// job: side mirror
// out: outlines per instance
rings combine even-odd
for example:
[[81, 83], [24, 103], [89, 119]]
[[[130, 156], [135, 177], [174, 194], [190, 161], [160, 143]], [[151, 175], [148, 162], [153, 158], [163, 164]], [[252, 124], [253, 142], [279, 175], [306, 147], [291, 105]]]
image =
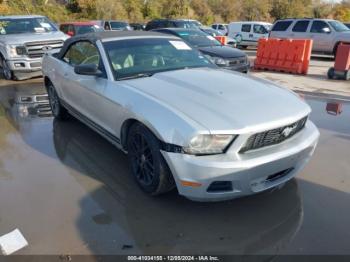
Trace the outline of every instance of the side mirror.
[[103, 74], [98, 68], [95, 64], [85, 64], [81, 65], [78, 65], [74, 67], [74, 71], [76, 74], [83, 75], [94, 76], [99, 77], [103, 76]]

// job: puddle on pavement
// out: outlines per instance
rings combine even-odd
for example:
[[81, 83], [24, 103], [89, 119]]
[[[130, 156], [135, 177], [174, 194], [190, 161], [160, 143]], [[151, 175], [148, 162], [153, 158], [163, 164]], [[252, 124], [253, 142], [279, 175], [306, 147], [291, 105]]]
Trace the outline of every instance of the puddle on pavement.
[[[44, 249], [45, 233], [50, 235], [50, 247], [46, 247], [49, 252], [79, 254], [86, 252], [83, 247], [95, 254], [143, 253], [148, 254], [191, 254], [195, 253], [208, 254], [276, 254], [287, 248], [302, 228], [305, 209], [298, 179], [294, 179], [281, 188], [254, 196], [221, 203], [198, 203], [187, 200], [175, 192], [156, 198], [145, 195], [137, 186], [130, 174], [125, 155], [97, 134], [75, 120], [64, 122], [53, 120], [50, 114], [41, 117], [34, 103], [16, 103], [19, 95], [15, 95], [8, 99], [2, 98], [3, 113], [0, 117], [0, 121], [8, 120], [16, 129], [12, 129], [7, 133], [15, 133], [23, 138], [22, 144], [0, 144], [0, 148], [28, 146], [25, 162], [34, 171], [28, 172], [19, 166], [7, 171], [14, 177], [15, 183], [7, 187], [0, 185], [0, 204], [31, 205], [30, 223], [27, 217], [21, 218], [16, 210], [10, 209], [6, 217], [8, 222], [0, 222], [0, 230], [10, 226], [10, 217], [16, 216], [17, 223], [26, 220], [28, 238], [39, 244], [30, 252], [37, 253]], [[348, 138], [350, 133], [350, 104], [346, 102], [309, 98], [305, 98], [313, 110], [310, 117], [320, 128], [326, 129]], [[18, 188], [27, 192], [31, 197], [27, 200], [24, 193], [20, 192], [16, 199], [3, 200], [7, 193]], [[42, 229], [35, 225], [37, 220], [50, 224], [50, 229]], [[0, 160], [12, 161], [9, 156], [0, 155]], [[71, 226], [71, 231], [62, 226], [62, 219], [66, 219], [66, 227]], [[45, 202], [31, 200], [45, 198]], [[62, 216], [49, 215], [56, 212]], [[76, 247], [75, 251], [69, 250], [72, 246]], [[66, 250], [61, 246], [66, 242]], [[25, 182], [21, 182], [25, 175]], [[43, 168], [48, 169], [46, 174]], [[36, 231], [31, 230], [36, 227]]]

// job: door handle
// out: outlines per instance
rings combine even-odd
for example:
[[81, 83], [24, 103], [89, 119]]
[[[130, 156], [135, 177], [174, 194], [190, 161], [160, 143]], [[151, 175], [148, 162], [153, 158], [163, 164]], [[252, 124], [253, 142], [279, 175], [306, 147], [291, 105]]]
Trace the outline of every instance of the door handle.
[[249, 34], [249, 37], [253, 37], [253, 34]]

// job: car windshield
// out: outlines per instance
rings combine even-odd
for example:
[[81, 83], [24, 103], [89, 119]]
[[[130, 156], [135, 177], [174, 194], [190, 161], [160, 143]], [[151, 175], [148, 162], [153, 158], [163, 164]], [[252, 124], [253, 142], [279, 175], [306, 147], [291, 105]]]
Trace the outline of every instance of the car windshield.
[[202, 31], [204, 31], [204, 32], [213, 36], [224, 36], [224, 34], [219, 31], [209, 28], [203, 28]]
[[111, 21], [110, 24], [112, 29], [114, 30], [125, 29], [128, 25], [129, 24], [125, 22]]
[[15, 34], [28, 33], [44, 33], [48, 32], [57, 31], [57, 29], [52, 22], [45, 17], [37, 17], [35, 18], [18, 18], [0, 19], [0, 34], [3, 35]]
[[177, 28], [186, 28], [191, 29], [189, 28], [195, 29], [199, 28], [198, 27], [195, 22], [187, 21], [176, 21], [175, 23]]
[[187, 42], [196, 47], [216, 46], [221, 46], [221, 43], [215, 39], [215, 38], [210, 35], [199, 30], [190, 30], [186, 31], [177, 31], [176, 34]]
[[124, 40], [104, 42], [104, 47], [109, 58], [112, 70], [114, 71], [115, 79], [119, 80], [136, 77], [150, 76], [156, 73], [190, 68], [203, 67], [217, 67], [208, 60], [196, 50], [194, 50], [184, 42], [180, 40], [163, 38], [146, 38], [144, 39]]
[[338, 21], [334, 21], [336, 20], [332, 21], [329, 21], [329, 23], [334, 30], [338, 32], [349, 31], [350, 31], [350, 29], [342, 23]]
[[76, 26], [77, 35], [78, 34], [83, 34], [95, 32], [99, 32], [104, 31], [103, 28], [97, 25], [79, 25], [81, 26]]
[[189, 20], [188, 23], [194, 27], [201, 27], [202, 25], [199, 21], [193, 20]]

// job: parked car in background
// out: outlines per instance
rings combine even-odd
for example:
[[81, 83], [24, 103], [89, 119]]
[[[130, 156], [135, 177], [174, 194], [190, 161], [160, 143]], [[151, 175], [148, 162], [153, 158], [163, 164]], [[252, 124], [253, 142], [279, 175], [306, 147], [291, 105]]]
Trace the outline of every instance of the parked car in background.
[[108, 31], [128, 31], [132, 30], [132, 29], [128, 22], [115, 20], [94, 20], [96, 21], [91, 21], [105, 30]]
[[350, 30], [350, 23], [344, 23], [345, 24]]
[[20, 80], [42, 75], [42, 56], [47, 52], [57, 52], [60, 50], [68, 36], [58, 30], [58, 28], [45, 16], [0, 16], [0, 60], [1, 72], [6, 80], [15, 79]]
[[[203, 26], [203, 24], [197, 20], [192, 19], [188, 19], [187, 21], [189, 21], [187, 22], [197, 27], [199, 27]], [[184, 21], [186, 21], [186, 20], [185, 18]]]
[[350, 29], [340, 22], [335, 20], [325, 19], [308, 19], [310, 18], [296, 19], [289, 19], [279, 20], [275, 22], [270, 33], [270, 37], [277, 38], [302, 39], [313, 39], [313, 47], [312, 52], [317, 53], [336, 54], [338, 46], [340, 42], [345, 42], [350, 43]]
[[222, 70], [207, 60], [203, 55], [176, 36], [160, 34], [153, 32], [101, 32], [68, 39], [61, 52], [55, 56], [45, 55], [43, 63], [44, 79], [54, 117], [63, 120], [71, 114], [96, 131], [127, 154], [133, 176], [142, 190], [151, 195], [157, 195], [167, 192], [176, 187], [179, 193], [192, 200], [211, 201], [230, 199], [258, 193], [281, 185], [294, 177], [306, 164], [314, 152], [319, 136], [318, 130], [308, 118], [310, 107], [294, 93], [273, 83], [226, 70]]
[[227, 35], [228, 33], [228, 24], [212, 24], [211, 27], [212, 28], [215, 30], [220, 31], [223, 35]]
[[223, 45], [213, 37], [207, 34], [200, 30], [196, 29], [170, 28], [166, 28], [162, 29], [157, 29], [152, 31], [168, 34], [170, 34], [181, 38], [189, 44], [200, 51], [202, 53], [210, 60], [217, 65], [222, 68], [237, 71], [244, 73], [248, 73], [250, 68], [250, 63], [247, 55], [242, 51], [238, 49]]
[[250, 22], [233, 22], [228, 25], [228, 36], [235, 39], [237, 41], [237, 45], [243, 48], [247, 48], [249, 46], [257, 46], [258, 44], [259, 39], [263, 37], [267, 38], [272, 25], [272, 24], [264, 22], [252, 21], [248, 21]]
[[130, 23], [130, 26], [133, 30], [138, 31], [144, 31], [145, 29], [145, 24], [137, 23]]
[[66, 23], [61, 23], [59, 27], [61, 31], [70, 36], [78, 35], [88, 33], [95, 32], [104, 31], [104, 29], [98, 25], [97, 25], [93, 22], [68, 22]]
[[147, 23], [146, 28], [147, 31], [160, 28], [191, 28], [196, 29], [202, 24], [198, 24], [199, 22], [195, 20], [183, 19], [155, 19], [157, 20], [153, 20]]
[[[219, 31], [216, 30], [210, 27], [207, 27], [203, 26], [199, 28], [201, 29], [200, 30], [214, 37], [219, 36], [225, 36], [224, 34]], [[226, 35], [227, 41], [227, 45], [233, 47], [237, 47], [237, 41], [234, 39], [227, 36]]]

